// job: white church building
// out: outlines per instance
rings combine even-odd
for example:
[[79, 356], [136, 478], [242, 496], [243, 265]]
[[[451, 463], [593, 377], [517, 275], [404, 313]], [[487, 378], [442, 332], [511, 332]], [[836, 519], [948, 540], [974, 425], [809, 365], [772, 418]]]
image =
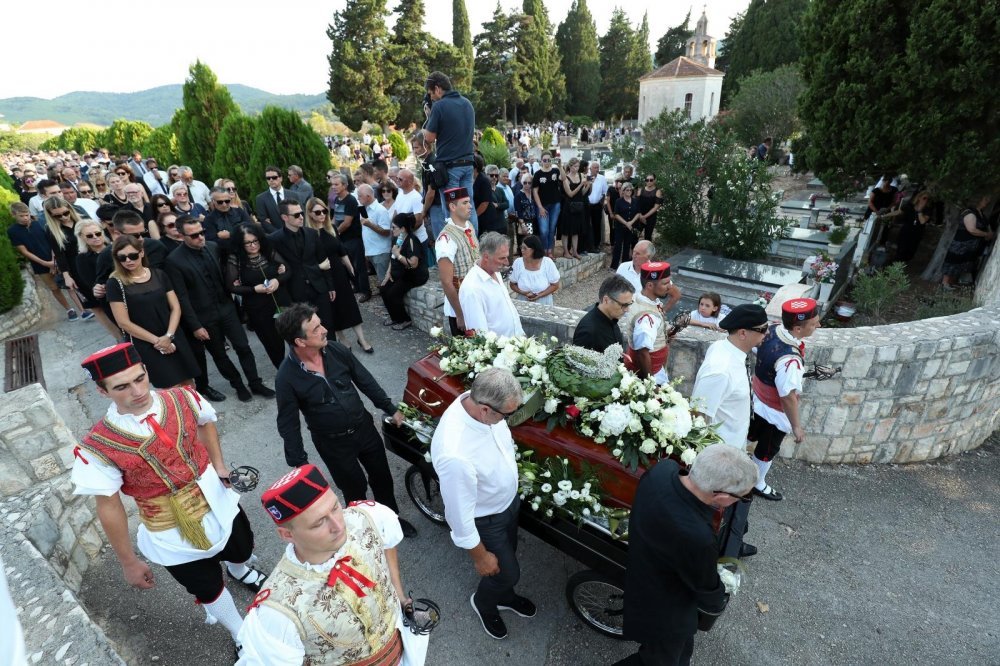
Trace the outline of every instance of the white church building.
[[654, 71], [640, 78], [638, 119], [640, 127], [666, 110], [681, 109], [692, 122], [713, 117], [718, 114], [724, 73], [714, 69], [716, 54], [716, 39], [708, 35], [707, 16], [703, 13], [697, 24], [695, 33], [686, 44], [685, 54], [673, 60]]

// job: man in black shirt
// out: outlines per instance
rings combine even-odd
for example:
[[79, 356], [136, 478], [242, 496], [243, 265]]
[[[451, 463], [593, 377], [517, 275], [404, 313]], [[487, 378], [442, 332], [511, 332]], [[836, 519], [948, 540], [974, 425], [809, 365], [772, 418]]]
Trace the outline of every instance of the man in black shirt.
[[[340, 343], [327, 339], [327, 332], [312, 306], [298, 303], [283, 311], [276, 321], [277, 332], [290, 346], [289, 355], [281, 362], [276, 379], [277, 401], [277, 428], [283, 440], [286, 463], [296, 468], [308, 462], [301, 435], [299, 413], [304, 415], [315, 446], [347, 503], [366, 500], [367, 486], [371, 486], [374, 499], [399, 513], [384, 445], [371, 416], [363, 407], [358, 388], [397, 425], [402, 425], [403, 416], [365, 367]], [[404, 536], [416, 536], [416, 529], [400, 517]]]
[[641, 644], [638, 653], [616, 664], [688, 664], [692, 655], [699, 610], [712, 614], [722, 613], [727, 603], [726, 591], [717, 571], [718, 546], [712, 524], [715, 511], [749, 499], [757, 477], [756, 467], [745, 452], [721, 443], [707, 447], [695, 459], [688, 473], [682, 472], [673, 460], [663, 460], [641, 477], [629, 518], [629, 547], [625, 578], [624, 637]]
[[223, 264], [226, 257], [235, 251], [231, 244], [231, 235], [238, 225], [251, 223], [249, 215], [242, 207], [232, 205], [233, 194], [223, 187], [219, 186], [211, 188], [211, 197], [213, 208], [205, 216], [203, 223], [206, 239], [218, 244], [223, 256]]
[[[436, 168], [445, 168], [447, 172], [447, 181], [439, 191], [463, 186], [468, 193], [473, 191], [473, 165], [475, 121], [475, 111], [470, 101], [452, 88], [451, 80], [443, 72], [435, 71], [428, 75], [425, 85], [431, 107], [424, 107], [428, 116], [423, 135], [429, 147], [433, 147], [436, 154]], [[470, 221], [478, 234], [478, 218], [474, 210]], [[447, 217], [447, 203], [442, 195], [440, 201], [442, 212]]]
[[348, 190], [346, 180], [340, 173], [334, 173], [330, 181], [331, 192], [334, 196], [331, 207], [332, 223], [346, 251], [354, 271], [354, 291], [370, 298], [371, 292], [365, 255], [364, 244], [361, 231], [362, 227], [359, 217], [359, 205], [357, 200]]
[[617, 274], [604, 279], [599, 290], [599, 301], [579, 320], [573, 336], [573, 344], [603, 353], [609, 345], [618, 344], [624, 348], [623, 336], [618, 322], [627, 312], [633, 301], [634, 287], [628, 280]]

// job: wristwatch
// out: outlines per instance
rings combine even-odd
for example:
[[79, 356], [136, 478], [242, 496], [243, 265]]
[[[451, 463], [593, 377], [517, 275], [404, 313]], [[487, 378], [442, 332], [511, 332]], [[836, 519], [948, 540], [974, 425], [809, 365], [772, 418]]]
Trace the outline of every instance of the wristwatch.
[[172, 343], [174, 341], [175, 337], [175, 333], [169, 333], [169, 332], [166, 334]]

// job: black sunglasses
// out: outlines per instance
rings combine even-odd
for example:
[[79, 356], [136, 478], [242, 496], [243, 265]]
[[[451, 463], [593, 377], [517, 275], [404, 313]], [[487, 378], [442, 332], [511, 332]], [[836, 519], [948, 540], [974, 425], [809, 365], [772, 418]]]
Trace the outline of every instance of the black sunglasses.
[[282, 178], [279, 176], [266, 176], [266, 179], [270, 181], [271, 180], [279, 180]]
[[517, 409], [509, 412], [506, 412], [491, 405], [487, 403], [480, 403], [489, 408], [493, 411], [501, 415], [505, 418], [508, 418], [517, 412]]
[[215, 203], [218, 205], [228, 205], [231, 203], [231, 199], [226, 199], [224, 200], [217, 200]]
[[318, 216], [323, 216], [327, 213], [326, 209], [315, 209], [311, 211], [312, 214]]
[[193, 239], [201, 237], [205, 235], [205, 233], [203, 229], [202, 231], [191, 233], [183, 234], [186, 236]]
[[749, 330], [762, 334], [767, 334], [769, 327], [766, 323], [765, 325], [750, 328]]
[[65, 211], [61, 213], [49, 212], [54, 217], [60, 219], [68, 219], [72, 217], [70, 211]]
[[286, 215], [292, 218], [297, 219], [302, 218], [304, 214], [300, 211], [296, 213], [287, 213]]
[[135, 252], [134, 253], [120, 254], [116, 255], [119, 261], [119, 262], [123, 263], [127, 261], [135, 261], [139, 259], [141, 253]]
[[84, 238], [89, 239], [93, 239], [98, 238], [103, 236], [103, 234], [101, 233], [85, 233], [87, 234], [83, 234]]
[[738, 500], [743, 503], [747, 503], [751, 501], [753, 496], [752, 490], [744, 495], [738, 495], [724, 491], [714, 491], [714, 493], [723, 494], [727, 495], [733, 498]]

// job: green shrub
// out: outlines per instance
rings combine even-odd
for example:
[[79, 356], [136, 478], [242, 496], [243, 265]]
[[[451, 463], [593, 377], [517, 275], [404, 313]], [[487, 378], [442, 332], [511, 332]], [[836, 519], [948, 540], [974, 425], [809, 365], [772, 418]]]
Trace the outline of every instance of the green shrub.
[[20, 198], [12, 189], [0, 188], [0, 235], [6, 236], [6, 231], [9, 226], [15, 223], [13, 217], [9, 211], [10, 204], [20, 201]]
[[261, 188], [263, 173], [254, 174], [249, 171], [254, 141], [256, 122], [254, 118], [245, 115], [238, 111], [233, 111], [224, 121], [216, 143], [216, 149], [212, 173], [213, 179], [222, 178], [232, 179], [244, 197], [249, 197]]
[[[313, 185], [315, 195], [325, 201], [327, 193], [326, 173], [331, 167], [330, 153], [321, 137], [293, 111], [267, 105], [257, 119], [249, 165], [249, 176], [257, 183], [261, 185], [265, 168], [270, 165], [278, 166], [283, 172], [291, 164], [299, 165], [303, 169], [305, 179]], [[247, 190], [247, 194], [253, 192], [255, 188]]]
[[843, 226], [837, 226], [830, 231], [828, 237], [828, 243], [835, 245], [842, 245], [848, 236], [849, 230]]
[[158, 161], [159, 169], [164, 170], [167, 165], [180, 162], [179, 156], [178, 141], [172, 124], [166, 124], [155, 129], [142, 143], [140, 149], [144, 157], [155, 157]]
[[708, 224], [703, 224], [698, 230], [698, 244], [733, 259], [748, 260], [767, 256], [772, 240], [781, 237], [783, 227], [777, 218], [777, 203], [770, 187], [771, 177], [764, 162], [748, 158], [735, 144], [723, 142], [715, 146], [709, 157], [710, 164], [709, 173], [713, 196], [708, 202]]
[[875, 323], [884, 323], [887, 308], [909, 289], [909, 279], [903, 263], [897, 262], [871, 274], [861, 273], [856, 278], [852, 293], [853, 298], [860, 312], [866, 315]]
[[553, 150], [552, 146], [553, 134], [548, 131], [543, 131], [540, 136], [540, 141], [539, 145], [542, 152], [547, 152]]
[[487, 143], [498, 146], [506, 146], [505, 140], [502, 134], [498, 130], [493, 127], [487, 127], [484, 131], [479, 144]]
[[400, 161], [405, 160], [409, 154], [409, 150], [407, 142], [399, 131], [393, 130], [388, 134], [388, 141], [392, 148], [393, 156], [397, 158]]
[[0, 187], [9, 191], [16, 193], [16, 189], [12, 178], [7, 172], [6, 168], [0, 168]]
[[578, 115], [574, 116], [569, 116], [568, 121], [578, 127], [583, 126], [589, 126], [594, 124], [594, 120], [590, 117], [585, 115]]
[[24, 280], [20, 270], [18, 254], [11, 244], [5, 232], [0, 235], [0, 313], [7, 312], [21, 303], [24, 287]]
[[811, 170], [807, 157], [807, 152], [810, 146], [809, 135], [802, 133], [797, 135], [793, 135], [790, 146], [790, 151], [794, 157], [793, 173], [805, 173]]
[[487, 165], [493, 164], [501, 168], [510, 169], [511, 165], [510, 154], [505, 145], [497, 145], [490, 143], [479, 142], [479, 150]]
[[949, 316], [966, 312], [976, 307], [975, 302], [971, 294], [959, 292], [940, 292], [921, 299], [921, 303], [918, 307], [915, 314], [916, 319], [927, 319], [937, 317]]

